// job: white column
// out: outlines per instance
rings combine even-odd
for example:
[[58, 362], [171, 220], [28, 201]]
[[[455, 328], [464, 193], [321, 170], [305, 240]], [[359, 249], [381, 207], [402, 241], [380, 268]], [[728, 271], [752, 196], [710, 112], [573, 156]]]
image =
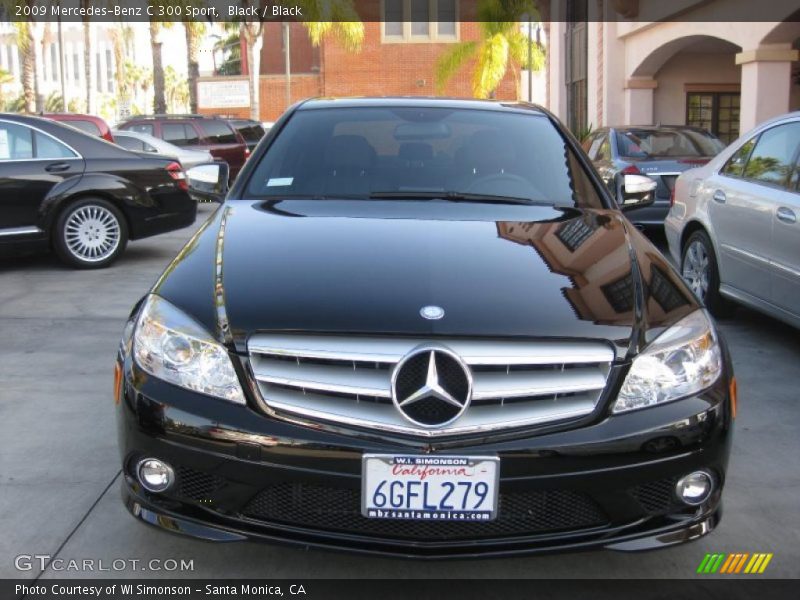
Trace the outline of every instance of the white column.
[[550, 87], [549, 108], [560, 120], [566, 120], [567, 114], [567, 102], [565, 82], [566, 72], [566, 56], [565, 41], [566, 23], [559, 21], [554, 21], [550, 23], [549, 36], [549, 69]]
[[790, 106], [791, 76], [792, 62], [800, 59], [800, 52], [785, 45], [760, 48], [742, 52], [736, 55], [736, 63], [742, 67], [741, 82], [740, 132], [744, 133], [767, 119], [789, 112]]
[[647, 78], [630, 78], [626, 83], [624, 91], [624, 125], [652, 125], [654, 117], [654, 91], [657, 86], [657, 81]]

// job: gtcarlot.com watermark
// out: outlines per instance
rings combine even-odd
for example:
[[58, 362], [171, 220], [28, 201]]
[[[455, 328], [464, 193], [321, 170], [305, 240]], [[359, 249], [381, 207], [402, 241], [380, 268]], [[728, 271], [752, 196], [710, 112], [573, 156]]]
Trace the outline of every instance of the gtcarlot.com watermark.
[[164, 559], [156, 558], [144, 560], [133, 558], [81, 558], [77, 559], [55, 558], [47, 554], [22, 554], [15, 557], [14, 566], [18, 571], [44, 570], [48, 568], [56, 572], [84, 572], [88, 573], [99, 572], [143, 571], [160, 572], [189, 572], [194, 571], [194, 559]]

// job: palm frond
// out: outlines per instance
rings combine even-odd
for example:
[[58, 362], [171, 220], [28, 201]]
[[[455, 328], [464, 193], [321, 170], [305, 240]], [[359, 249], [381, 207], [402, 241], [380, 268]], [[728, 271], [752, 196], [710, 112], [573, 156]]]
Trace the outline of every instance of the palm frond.
[[455, 44], [440, 57], [437, 63], [435, 71], [435, 80], [437, 93], [442, 93], [447, 83], [463, 65], [466, 61], [474, 56], [478, 46], [477, 42], [472, 41]]
[[352, 0], [302, 0], [299, 4], [302, 8], [305, 16], [304, 23], [313, 46], [319, 46], [324, 38], [331, 34], [347, 51], [358, 51], [362, 47], [365, 35], [364, 27], [354, 6]]
[[[508, 37], [511, 58], [518, 66], [524, 69], [528, 69], [529, 63], [532, 71], [538, 71], [544, 68], [545, 62], [545, 50], [543, 45], [534, 41], [529, 44], [528, 38], [520, 30]], [[530, 48], [530, 58], [529, 55], [529, 46]]]
[[509, 56], [509, 43], [505, 35], [497, 34], [484, 41], [478, 53], [478, 61], [473, 79], [473, 93], [476, 98], [487, 98], [496, 90], [505, 75]]

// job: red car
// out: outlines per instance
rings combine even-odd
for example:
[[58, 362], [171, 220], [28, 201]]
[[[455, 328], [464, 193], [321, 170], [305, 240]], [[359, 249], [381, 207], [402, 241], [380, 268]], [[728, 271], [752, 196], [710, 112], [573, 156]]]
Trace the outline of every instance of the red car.
[[76, 113], [44, 113], [39, 116], [52, 120], [65, 123], [82, 131], [88, 134], [100, 137], [110, 142], [114, 142], [110, 127], [102, 118], [96, 116]]
[[243, 137], [223, 119], [202, 115], [151, 115], [131, 118], [117, 127], [121, 130], [129, 130], [148, 134], [178, 146], [200, 151], [208, 151], [217, 159], [226, 161], [230, 168], [230, 180], [234, 179], [244, 164], [250, 152]]

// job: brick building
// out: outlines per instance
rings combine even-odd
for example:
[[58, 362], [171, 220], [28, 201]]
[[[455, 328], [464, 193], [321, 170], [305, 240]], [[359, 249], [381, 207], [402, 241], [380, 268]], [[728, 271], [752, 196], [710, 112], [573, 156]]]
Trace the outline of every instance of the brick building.
[[[450, 0], [384, 0], [356, 0], [356, 7], [365, 27], [365, 38], [360, 52], [348, 52], [333, 39], [325, 39], [317, 49], [311, 45], [304, 26], [300, 22], [289, 25], [291, 76], [291, 103], [312, 96], [380, 96], [403, 95], [436, 96], [435, 71], [438, 58], [455, 42], [480, 39], [480, 24], [471, 21], [474, 17], [475, 3]], [[281, 23], [265, 23], [260, 68], [260, 118], [266, 121], [274, 121], [287, 107], [287, 79], [285, 73], [285, 37]], [[445, 96], [472, 97], [472, 64], [467, 64], [454, 76], [445, 89]], [[518, 70], [510, 68], [495, 95], [501, 99], [517, 99], [520, 78]], [[206, 113], [223, 112], [244, 116], [249, 116], [249, 107], [201, 108]], [[410, 10], [427, 9], [430, 21], [411, 20]], [[241, 80], [245, 77], [217, 78], [213, 80], [228, 79]]]

